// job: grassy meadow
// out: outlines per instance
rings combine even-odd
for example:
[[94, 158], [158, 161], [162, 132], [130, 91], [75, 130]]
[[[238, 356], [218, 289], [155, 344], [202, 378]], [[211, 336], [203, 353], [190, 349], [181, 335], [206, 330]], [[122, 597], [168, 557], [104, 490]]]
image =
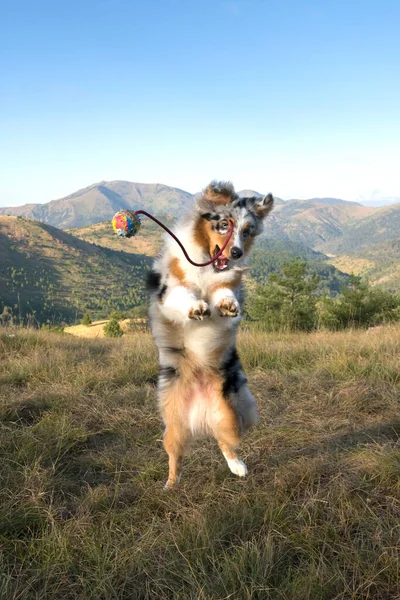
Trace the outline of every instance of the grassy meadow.
[[241, 333], [239, 351], [262, 416], [259, 424], [244, 440], [239, 452], [249, 468], [249, 477], [242, 481], [230, 473], [214, 440], [198, 440], [186, 458], [181, 486], [172, 492], [162, 490], [167, 477], [167, 457], [162, 446], [162, 428], [156, 405], [157, 358], [149, 333], [134, 333], [119, 339], [87, 339], [39, 331], [0, 329], [0, 421], [1, 425], [0, 552], [0, 598], [10, 600], [130, 600], [135, 599], [330, 600], [386, 600], [400, 598], [400, 410], [400, 326], [358, 332], [295, 334]]

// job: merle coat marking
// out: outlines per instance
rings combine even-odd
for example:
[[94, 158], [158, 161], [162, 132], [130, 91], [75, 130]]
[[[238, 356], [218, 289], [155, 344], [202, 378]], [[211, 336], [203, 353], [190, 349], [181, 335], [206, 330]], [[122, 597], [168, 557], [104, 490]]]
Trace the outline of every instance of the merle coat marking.
[[197, 262], [205, 262], [215, 255], [224, 242], [229, 229], [229, 220], [234, 222], [234, 232], [222, 256], [212, 265], [199, 268], [188, 263], [176, 242], [167, 236], [161, 253], [148, 277], [148, 288], [151, 294], [150, 317], [152, 332], [159, 351], [160, 370], [158, 385], [159, 406], [165, 425], [164, 445], [169, 457], [169, 475], [166, 487], [172, 487], [179, 481], [183, 455], [192, 436], [207, 434], [216, 438], [231, 471], [240, 477], [247, 474], [247, 466], [237, 457], [236, 450], [243, 432], [256, 422], [257, 416], [255, 401], [248, 387], [236, 348], [236, 339], [243, 299], [242, 275], [255, 237], [261, 233], [264, 219], [273, 208], [273, 196], [239, 198], [231, 183], [213, 181], [196, 201], [193, 209], [177, 225], [174, 232], [181, 240], [192, 259]]

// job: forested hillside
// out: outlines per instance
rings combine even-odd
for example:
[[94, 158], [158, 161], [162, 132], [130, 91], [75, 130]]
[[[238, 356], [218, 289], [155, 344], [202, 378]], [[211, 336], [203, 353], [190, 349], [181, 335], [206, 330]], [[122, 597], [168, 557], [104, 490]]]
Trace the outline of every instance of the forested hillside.
[[363, 251], [374, 244], [383, 243], [400, 238], [400, 204], [396, 204], [392, 206], [376, 209], [373, 215], [363, 219], [358, 222], [344, 228], [341, 237], [324, 245], [324, 249], [330, 253], [335, 254], [350, 254]]
[[114, 308], [130, 308], [145, 302], [144, 275], [151, 262], [145, 255], [119, 252], [87, 243], [65, 232], [40, 222], [18, 217], [0, 217], [0, 313], [4, 312], [4, 308], [8, 307], [17, 318], [30, 319], [37, 323], [48, 321], [58, 323], [63, 321], [72, 322], [86, 310], [90, 310], [95, 316], [105, 316]]
[[347, 285], [349, 281], [349, 275], [340, 271], [339, 269], [326, 262], [327, 258], [324, 254], [317, 252], [302, 244], [298, 243], [267, 238], [264, 237], [257, 241], [249, 262], [250, 269], [248, 277], [260, 284], [264, 282], [271, 273], [281, 271], [284, 265], [298, 258], [307, 262], [307, 272], [316, 272], [320, 278], [320, 283], [318, 287], [319, 293], [325, 292], [333, 296], [337, 295], [340, 291], [341, 287]]
[[323, 251], [332, 256], [331, 263], [341, 270], [368, 278], [371, 283], [393, 291], [400, 291], [400, 203], [394, 205], [376, 209], [373, 215], [345, 228], [341, 237], [322, 244]]
[[347, 273], [353, 272], [354, 274], [368, 279], [370, 283], [391, 291], [400, 291], [400, 239], [398, 238], [393, 240], [374, 244], [361, 251], [338, 256], [329, 260], [337, 268]]

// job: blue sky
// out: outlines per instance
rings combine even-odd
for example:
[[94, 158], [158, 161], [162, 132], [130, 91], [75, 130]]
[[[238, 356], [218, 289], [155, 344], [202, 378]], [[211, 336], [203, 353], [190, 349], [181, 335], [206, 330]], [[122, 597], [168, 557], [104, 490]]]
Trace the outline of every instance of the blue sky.
[[213, 178], [232, 180], [237, 188], [251, 188], [286, 198], [332, 196], [353, 200], [375, 196], [400, 196], [400, 1], [393, 1], [195, 0], [87, 0], [51, 1], [1, 0], [0, 27], [0, 206], [50, 201], [98, 181], [116, 179], [173, 185], [195, 193]]

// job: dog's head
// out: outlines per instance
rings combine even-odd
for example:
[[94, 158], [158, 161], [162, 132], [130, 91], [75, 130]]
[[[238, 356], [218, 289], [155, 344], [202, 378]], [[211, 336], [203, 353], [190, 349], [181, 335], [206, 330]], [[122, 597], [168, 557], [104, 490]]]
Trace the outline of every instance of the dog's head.
[[198, 216], [195, 228], [195, 241], [212, 257], [216, 255], [225, 242], [230, 229], [230, 220], [234, 226], [233, 234], [223, 254], [213, 265], [215, 271], [223, 271], [233, 266], [246, 257], [250, 250], [256, 236], [261, 233], [263, 220], [273, 208], [273, 196], [269, 194], [265, 196], [241, 198], [236, 193], [233, 186], [230, 182], [219, 182], [213, 181], [203, 192], [196, 202]]

